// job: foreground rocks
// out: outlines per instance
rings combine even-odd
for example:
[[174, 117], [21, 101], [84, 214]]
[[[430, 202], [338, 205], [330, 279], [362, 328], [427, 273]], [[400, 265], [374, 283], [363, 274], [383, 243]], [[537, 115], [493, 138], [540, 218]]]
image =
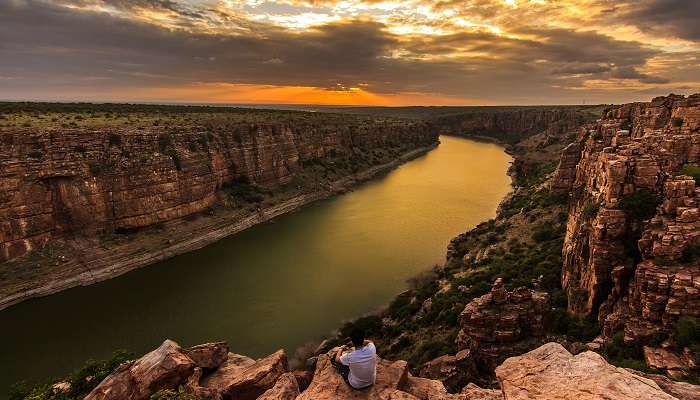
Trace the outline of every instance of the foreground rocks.
[[574, 356], [557, 343], [550, 343], [521, 356], [510, 358], [495, 370], [506, 400], [594, 400], [604, 399], [627, 400], [672, 400], [676, 398], [663, 391], [654, 381], [632, 373], [624, 369], [615, 367], [609, 364], [599, 355], [589, 351]]
[[176, 343], [167, 339], [160, 347], [133, 362], [123, 364], [115, 371], [106, 378], [87, 396], [84, 400], [138, 400], [147, 399], [154, 393], [160, 390], [176, 387], [184, 382], [193, 373], [196, 366], [194, 361], [186, 355], [182, 348]]
[[[406, 361], [393, 361], [378, 359], [376, 385], [362, 390], [354, 390], [344, 382], [331, 363], [331, 357], [335, 350], [318, 356], [313, 371], [289, 371], [285, 352], [281, 350], [259, 360], [231, 353], [213, 369], [209, 368], [227, 346], [224, 342], [206, 344], [183, 350], [172, 340], [166, 340], [159, 348], [134, 361], [124, 363], [98, 385], [85, 399], [90, 400], [147, 400], [159, 390], [176, 390], [180, 387], [199, 400], [345, 400], [539, 400], [629, 400], [694, 400], [700, 398], [700, 386], [675, 382], [664, 377], [613, 367], [597, 354], [589, 351], [574, 356], [557, 343], [548, 343], [528, 353], [508, 359], [495, 369], [501, 389], [486, 389], [470, 383], [450, 393], [440, 380], [411, 376]], [[187, 354], [197, 354], [197, 362]], [[304, 387], [309, 375], [311, 380], [309, 386]], [[206, 353], [213, 357], [201, 357]]]

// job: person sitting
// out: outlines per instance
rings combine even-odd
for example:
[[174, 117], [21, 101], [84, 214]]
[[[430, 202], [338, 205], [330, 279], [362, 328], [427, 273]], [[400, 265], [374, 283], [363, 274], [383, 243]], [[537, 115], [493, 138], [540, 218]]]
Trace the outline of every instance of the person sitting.
[[350, 338], [352, 345], [347, 344], [341, 347], [332, 360], [334, 365], [345, 381], [350, 387], [357, 390], [367, 388], [373, 385], [376, 380], [376, 365], [377, 361], [376, 348], [373, 342], [365, 339], [365, 331], [356, 328], [351, 333]]

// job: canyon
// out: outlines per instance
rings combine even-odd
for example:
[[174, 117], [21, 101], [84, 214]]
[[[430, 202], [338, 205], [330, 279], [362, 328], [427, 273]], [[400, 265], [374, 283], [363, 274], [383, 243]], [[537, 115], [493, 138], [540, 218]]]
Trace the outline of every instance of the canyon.
[[[224, 237], [350, 188], [356, 183], [370, 178], [428, 150], [437, 144], [437, 134], [426, 123], [398, 121], [368, 121], [363, 118], [349, 118], [343, 124], [328, 118], [290, 123], [241, 123], [209, 117], [191, 125], [134, 127], [122, 124], [80, 128], [18, 128], [2, 131], [0, 187], [2, 191], [0, 202], [0, 259], [6, 261], [0, 280], [0, 309], [26, 299], [106, 279], [175, 255], [202, 247]], [[132, 239], [145, 230], [146, 240]]]
[[[700, 386], [692, 384], [698, 376], [697, 322], [700, 297], [698, 242], [700, 219], [697, 205], [700, 153], [700, 94], [687, 97], [673, 95], [644, 102], [595, 109], [570, 107], [474, 110], [411, 120], [429, 132], [487, 138], [502, 143], [515, 158], [510, 170], [514, 190], [501, 202], [495, 218], [455, 237], [447, 247], [446, 262], [420, 275], [384, 309], [348, 322], [311, 352], [298, 353], [292, 368], [283, 350], [257, 360], [231, 352], [226, 342], [212, 343], [185, 349], [170, 340], [140, 359], [124, 363], [104, 379], [81, 387], [90, 400], [120, 398], [139, 400], [161, 395], [211, 399], [323, 399], [328, 398], [407, 399], [695, 399], [700, 397]], [[377, 384], [365, 392], [350, 392], [330, 365], [329, 358], [355, 326], [364, 329], [376, 343], [380, 354]], [[34, 390], [74, 396], [75, 380], [63, 380]], [[285, 167], [259, 181], [284, 185]], [[419, 140], [414, 148], [431, 145]]]

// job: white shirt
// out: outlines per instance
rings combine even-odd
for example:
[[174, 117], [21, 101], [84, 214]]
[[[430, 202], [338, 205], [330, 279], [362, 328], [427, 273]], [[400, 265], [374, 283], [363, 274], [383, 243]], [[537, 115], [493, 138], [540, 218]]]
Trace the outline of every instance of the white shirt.
[[340, 356], [340, 362], [349, 367], [350, 371], [348, 379], [351, 386], [356, 389], [364, 388], [373, 385], [376, 379], [376, 347], [371, 341], [369, 344], [354, 351], [345, 353]]

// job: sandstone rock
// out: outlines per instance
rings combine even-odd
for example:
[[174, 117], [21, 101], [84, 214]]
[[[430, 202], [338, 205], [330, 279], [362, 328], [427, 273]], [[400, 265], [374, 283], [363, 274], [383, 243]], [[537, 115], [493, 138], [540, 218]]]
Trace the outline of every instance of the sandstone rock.
[[221, 393], [225, 399], [248, 400], [255, 399], [267, 390], [273, 387], [279, 377], [287, 371], [287, 358], [284, 350], [280, 350], [267, 357], [253, 362], [248, 357], [230, 354], [224, 365], [205, 378], [202, 383], [203, 387], [216, 390]]
[[[293, 174], [303, 169], [304, 160], [348, 158], [354, 151], [389, 150], [405, 145], [417, 148], [436, 143], [438, 134], [435, 128], [424, 122], [407, 123], [387, 121], [358, 126], [350, 116], [347, 123], [334, 121], [330, 124], [297, 122], [293, 125], [281, 122], [252, 125], [248, 123], [221, 123], [213, 128], [196, 124], [173, 127], [156, 126], [145, 128], [126, 125], [110, 127], [108, 136], [104, 129], [85, 128], [67, 129], [26, 128], [4, 131], [3, 149], [0, 153], [0, 222], [0, 261], [11, 259], [43, 245], [49, 240], [66, 237], [68, 233], [89, 235], [98, 231], [112, 232], [116, 229], [134, 229], [178, 219], [204, 211], [219, 204], [221, 187], [241, 179], [270, 186], [289, 183]], [[208, 134], [205, 150], [201, 144], [203, 132], [217, 131], [216, 135]], [[119, 137], [118, 143], [110, 143], [108, 137]], [[86, 151], [76, 151], [77, 144]], [[39, 153], [39, 157], [29, 155]]]
[[408, 375], [407, 365], [405, 361], [390, 362], [382, 359], [378, 359], [377, 368], [377, 379], [374, 386], [362, 390], [354, 390], [346, 384], [330, 362], [330, 356], [325, 354], [319, 356], [313, 379], [310, 386], [296, 399], [300, 400], [361, 399], [415, 399], [415, 397], [400, 390], [406, 383]]
[[484, 389], [472, 383], [470, 383], [461, 391], [461, 395], [464, 396], [462, 400], [503, 400], [503, 394], [500, 390], [488, 389]]
[[86, 396], [84, 400], [145, 400], [158, 390], [174, 388], [183, 383], [194, 372], [195, 364], [185, 353], [178, 344], [170, 340], [166, 340], [160, 347], [133, 362], [123, 364], [99, 384], [91, 393]]
[[[694, 179], [679, 174], [683, 165], [700, 163], [700, 97], [667, 96], [655, 99], [648, 103], [632, 103], [613, 108], [600, 120], [581, 129], [575, 146], [569, 146], [562, 156], [553, 186], [570, 193], [569, 216], [563, 250], [562, 285], [568, 296], [569, 311], [582, 318], [594, 313], [602, 328], [603, 335], [608, 338], [620, 331], [624, 331], [626, 341], [643, 343], [660, 334], [666, 335], [680, 315], [696, 315], [700, 302], [700, 283], [691, 278], [700, 275], [699, 262], [680, 262], [687, 247], [700, 243], [699, 194]], [[660, 200], [654, 216], [647, 221], [632, 221], [621, 208], [623, 198], [641, 189], [646, 189]], [[582, 218], [582, 211], [590, 204], [601, 204], [594, 218]], [[673, 126], [673, 118], [683, 119], [682, 127]]]
[[[492, 370], [507, 357], [525, 352], [539, 346], [544, 342], [550, 309], [548, 294], [524, 288], [518, 288], [508, 292], [503, 286], [503, 282], [499, 279], [495, 283], [490, 293], [475, 299], [466, 305], [460, 316], [460, 324], [461, 328], [456, 341], [458, 349], [462, 350], [469, 349], [471, 362], [476, 364], [480, 370]], [[429, 376], [435, 378], [435, 374]]]
[[628, 400], [673, 400], [674, 397], [666, 393], [653, 381], [631, 373], [624, 369], [615, 367], [609, 364], [598, 354], [591, 352], [586, 352], [573, 356], [562, 346], [556, 343], [549, 343], [524, 355], [508, 359], [495, 370], [506, 400], [594, 400], [605, 399]]
[[432, 400], [444, 398], [448, 395], [447, 391], [445, 387], [440, 381], [417, 377], [410, 376], [410, 373], [404, 386], [403, 390], [422, 400]]
[[229, 351], [229, 345], [225, 342], [218, 342], [214, 343], [207, 343], [194, 346], [186, 350], [186, 353], [195, 363], [199, 367], [207, 369], [215, 369], [222, 365], [227, 359]]
[[687, 366], [682, 363], [681, 359], [677, 355], [666, 349], [660, 348], [653, 348], [648, 346], [644, 346], [643, 351], [646, 364], [651, 368], [668, 373], [677, 373], [687, 368]]
[[447, 388], [451, 390], [456, 390], [462, 387], [466, 384], [476, 379], [477, 375], [477, 371], [475, 363], [471, 356], [471, 352], [468, 348], [460, 351], [455, 355], [443, 355], [425, 363], [421, 368], [420, 375], [424, 377], [439, 381]]
[[218, 390], [214, 389], [207, 388], [200, 386], [200, 382], [202, 375], [202, 370], [200, 367], [196, 367], [193, 373], [187, 380], [184, 386], [185, 393], [192, 395], [198, 400], [222, 400], [222, 394]]
[[296, 370], [292, 372], [297, 380], [300, 392], [306, 390], [310, 384], [313, 379], [313, 371], [303, 370]]
[[675, 397], [680, 400], [695, 400], [700, 399], [700, 385], [694, 385], [684, 382], [680, 382], [674, 381], [664, 376], [655, 374], [649, 374], [627, 368], [628, 372], [641, 376], [654, 381], [665, 392]]
[[300, 393], [300, 389], [294, 374], [290, 373], [285, 373], [280, 376], [274, 386], [263, 393], [257, 400], [294, 400]]

